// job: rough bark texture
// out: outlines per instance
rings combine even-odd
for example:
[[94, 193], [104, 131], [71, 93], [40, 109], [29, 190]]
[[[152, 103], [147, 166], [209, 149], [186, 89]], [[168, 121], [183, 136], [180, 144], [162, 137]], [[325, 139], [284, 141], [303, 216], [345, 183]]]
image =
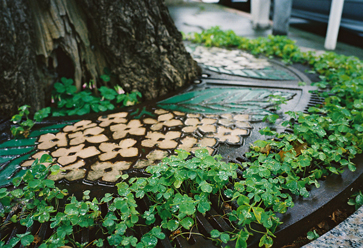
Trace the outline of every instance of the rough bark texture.
[[81, 0], [83, 7], [93, 27], [89, 29], [98, 32], [92, 35], [97, 43], [114, 74], [118, 76], [118, 80], [127, 91], [134, 89], [140, 90], [144, 95], [148, 99], [154, 98], [182, 86], [197, 74], [196, 70], [197, 66], [185, 49], [182, 43], [182, 38], [169, 14], [168, 10], [161, 0], [142, 0], [134, 1], [124, 0], [116, 1], [94, 0]]
[[36, 68], [35, 50], [33, 45], [32, 38], [34, 34], [31, 22], [30, 11], [25, 0], [0, 0], [0, 115], [9, 116], [15, 113], [18, 107], [26, 103], [30, 104], [34, 107], [40, 109], [44, 104], [44, 85], [39, 80]]
[[200, 71], [196, 63], [185, 50], [181, 35], [176, 28], [162, 0], [46, 0], [0, 0], [0, 84], [6, 86], [4, 91], [0, 91], [0, 115], [10, 116], [21, 105], [26, 103], [38, 109], [44, 106], [44, 94], [48, 94], [52, 84], [61, 77], [73, 78], [78, 88], [85, 82], [96, 79], [100, 86], [99, 76], [104, 74], [104, 68], [110, 68], [112, 75], [110, 85], [120, 84], [126, 91], [138, 90], [144, 95], [145, 99], [152, 99], [183, 86], [197, 76]]

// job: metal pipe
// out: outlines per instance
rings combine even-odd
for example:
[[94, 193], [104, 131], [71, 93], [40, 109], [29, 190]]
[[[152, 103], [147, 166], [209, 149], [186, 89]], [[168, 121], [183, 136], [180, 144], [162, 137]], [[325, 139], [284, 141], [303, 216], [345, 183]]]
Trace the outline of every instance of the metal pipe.
[[289, 23], [291, 14], [292, 4], [292, 0], [275, 0], [274, 3], [273, 27], [272, 35], [288, 35]]

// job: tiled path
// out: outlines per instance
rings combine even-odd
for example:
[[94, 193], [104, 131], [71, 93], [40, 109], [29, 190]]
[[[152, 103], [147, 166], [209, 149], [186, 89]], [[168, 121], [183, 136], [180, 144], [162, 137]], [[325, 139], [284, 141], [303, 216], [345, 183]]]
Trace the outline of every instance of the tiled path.
[[[28, 139], [8, 141], [0, 145], [0, 186], [8, 185], [14, 176], [23, 174], [33, 161], [45, 153], [52, 156], [64, 171], [49, 177], [55, 180], [94, 182], [113, 183], [117, 181], [117, 175], [141, 169], [158, 162], [164, 157], [173, 153], [175, 149], [182, 149], [192, 152], [201, 146], [206, 147], [211, 154], [218, 153], [221, 147], [231, 150], [247, 145], [246, 139], [257, 133], [256, 126], [260, 126], [264, 117], [276, 112], [271, 98], [286, 98], [292, 107], [298, 104], [302, 94], [297, 84], [301, 79], [286, 68], [272, 64], [266, 59], [260, 59], [241, 51], [218, 48], [207, 48], [189, 45], [191, 53], [204, 69], [205, 74], [214, 73], [214, 77], [205, 78], [201, 84], [195, 84], [181, 93], [155, 103], [137, 106], [109, 114], [90, 118], [86, 116], [81, 121], [79, 115], [73, 120], [54, 125], [46, 126], [32, 132]], [[217, 78], [222, 74], [231, 76], [232, 80], [221, 80]], [[281, 81], [291, 85], [291, 90], [285, 86], [278, 87]]]

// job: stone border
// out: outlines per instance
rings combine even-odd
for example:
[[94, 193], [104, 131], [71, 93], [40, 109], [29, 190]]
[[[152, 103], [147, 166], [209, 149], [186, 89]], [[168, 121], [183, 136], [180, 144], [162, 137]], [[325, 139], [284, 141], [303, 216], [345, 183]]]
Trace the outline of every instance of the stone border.
[[363, 230], [362, 226], [363, 222], [363, 205], [354, 213], [349, 217], [334, 228], [317, 239], [306, 245], [302, 248], [321, 248], [340, 247], [344, 248], [349, 247], [363, 247]]

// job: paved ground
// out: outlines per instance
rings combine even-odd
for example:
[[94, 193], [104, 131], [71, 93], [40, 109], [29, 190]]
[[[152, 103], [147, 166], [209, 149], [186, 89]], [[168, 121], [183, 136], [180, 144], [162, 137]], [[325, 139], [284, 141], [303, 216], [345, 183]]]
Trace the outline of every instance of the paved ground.
[[[253, 30], [250, 18], [250, 14], [233, 9], [227, 8], [221, 5], [190, 1], [170, 6], [169, 7], [170, 13], [178, 29], [186, 33], [193, 32], [199, 32], [214, 26], [219, 26], [224, 30], [231, 29], [238, 35], [250, 38], [255, 38], [263, 36], [267, 36], [272, 33], [272, 29], [260, 30]], [[325, 38], [314, 34], [290, 27], [288, 37], [295, 40], [300, 47], [304, 48], [308, 48], [316, 50], [324, 50], [324, 44]], [[335, 52], [339, 54], [343, 54], [349, 56], [353, 55], [363, 59], [363, 49], [342, 43], [338, 42]]]

